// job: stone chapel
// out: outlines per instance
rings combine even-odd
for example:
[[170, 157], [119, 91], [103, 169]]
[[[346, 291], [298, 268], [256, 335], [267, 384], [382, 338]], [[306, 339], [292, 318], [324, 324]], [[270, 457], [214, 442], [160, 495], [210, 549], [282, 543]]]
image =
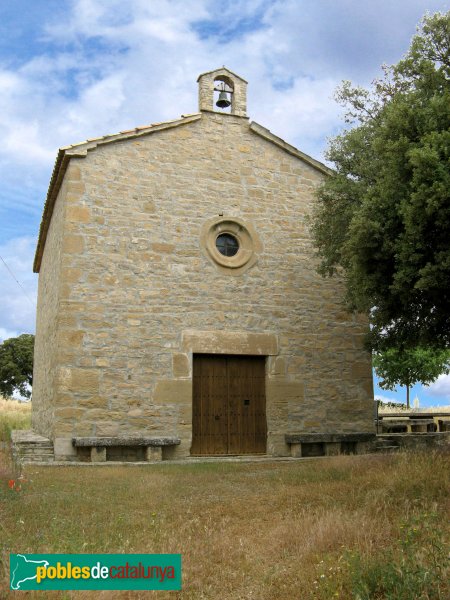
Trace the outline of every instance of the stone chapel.
[[327, 167], [282, 140], [247, 117], [246, 80], [224, 67], [198, 76], [199, 112], [176, 119], [89, 140], [59, 149], [45, 204], [34, 264], [39, 280], [33, 397], [33, 431], [51, 441], [56, 460], [156, 460], [207, 455], [240, 455], [305, 456], [365, 451], [374, 435], [371, 357], [362, 347], [369, 321], [346, 312], [342, 306], [343, 284], [338, 278], [324, 279], [318, 275], [307, 222], [317, 185], [331, 173]]

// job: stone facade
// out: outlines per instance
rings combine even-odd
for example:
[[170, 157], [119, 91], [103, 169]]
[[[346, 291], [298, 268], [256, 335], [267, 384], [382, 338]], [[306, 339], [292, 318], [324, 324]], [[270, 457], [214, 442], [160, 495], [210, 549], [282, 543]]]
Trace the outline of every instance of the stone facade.
[[[370, 358], [361, 345], [368, 321], [346, 313], [341, 304], [343, 284], [337, 279], [324, 280], [318, 275], [307, 224], [315, 188], [327, 174], [327, 168], [245, 118], [245, 81], [223, 68], [199, 78], [201, 112], [180, 119], [86, 142], [60, 150], [45, 209], [34, 269], [40, 272], [33, 399], [33, 429], [54, 441], [56, 458], [74, 458], [73, 436], [176, 436], [182, 442], [172, 450], [175, 457], [189, 456], [192, 433], [192, 366], [194, 353], [266, 355], [267, 453], [275, 455], [289, 455], [286, 434], [373, 432], [373, 396]], [[208, 251], [208, 235], [220, 230], [222, 221], [233, 224], [247, 254], [237, 254], [243, 265], [214, 259], [214, 248]], [[239, 92], [232, 115], [205, 108], [207, 91], [211, 97], [215, 76], [225, 74]]]

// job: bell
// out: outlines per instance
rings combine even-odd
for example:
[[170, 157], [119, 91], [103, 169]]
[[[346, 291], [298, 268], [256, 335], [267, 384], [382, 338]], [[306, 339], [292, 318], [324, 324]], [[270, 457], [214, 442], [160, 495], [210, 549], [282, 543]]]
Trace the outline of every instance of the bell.
[[223, 91], [221, 91], [219, 95], [219, 97], [216, 103], [216, 106], [220, 108], [226, 108], [230, 106], [231, 105], [231, 101], [229, 100], [227, 92]]

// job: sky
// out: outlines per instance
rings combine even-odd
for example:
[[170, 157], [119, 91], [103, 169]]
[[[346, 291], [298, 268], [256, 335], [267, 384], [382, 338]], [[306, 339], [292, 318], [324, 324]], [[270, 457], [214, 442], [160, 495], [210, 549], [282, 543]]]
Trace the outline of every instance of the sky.
[[[333, 99], [334, 91], [343, 79], [366, 87], [381, 74], [381, 65], [397, 63], [405, 52], [423, 14], [450, 10], [446, 0], [221, 0], [0, 0], [0, 281], [0, 341], [35, 329], [37, 275], [32, 274], [32, 264], [44, 201], [58, 148], [72, 143], [197, 111], [197, 75], [224, 65], [248, 80], [248, 116], [306, 153], [322, 161], [328, 139], [343, 129], [342, 110]], [[442, 376], [431, 387], [415, 386], [411, 397], [418, 396], [421, 406], [450, 404], [450, 376]], [[391, 393], [375, 387], [376, 395], [403, 402], [405, 390]]]

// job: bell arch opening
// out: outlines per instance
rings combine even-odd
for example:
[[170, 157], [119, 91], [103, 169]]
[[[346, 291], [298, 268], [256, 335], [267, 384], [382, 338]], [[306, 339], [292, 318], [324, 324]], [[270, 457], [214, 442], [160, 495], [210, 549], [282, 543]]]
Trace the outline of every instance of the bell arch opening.
[[232, 80], [228, 77], [224, 75], [220, 75], [214, 79], [213, 92], [213, 109], [218, 112], [224, 112], [230, 114], [234, 112], [234, 85]]

